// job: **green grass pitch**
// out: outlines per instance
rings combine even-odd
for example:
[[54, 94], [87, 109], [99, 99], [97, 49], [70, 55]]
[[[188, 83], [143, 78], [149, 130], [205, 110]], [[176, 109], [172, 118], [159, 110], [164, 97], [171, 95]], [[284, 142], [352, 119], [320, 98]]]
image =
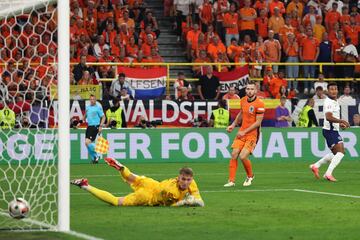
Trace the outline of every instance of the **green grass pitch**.
[[[238, 171], [237, 184], [235, 188], [228, 189], [222, 188], [227, 178], [227, 163], [199, 163], [128, 164], [127, 166], [135, 173], [148, 176], [158, 180], [174, 177], [180, 167], [187, 165], [193, 168], [195, 172], [195, 177], [206, 205], [204, 208], [139, 207], [112, 207], [100, 201], [81, 189], [71, 186], [71, 226], [72, 230], [103, 239], [213, 239], [337, 239], [360, 239], [360, 212], [359, 161], [344, 161], [339, 165], [334, 174], [338, 179], [338, 183], [331, 183], [321, 179], [316, 181], [308, 167], [309, 162], [271, 162], [255, 161], [253, 164], [255, 176], [252, 186], [247, 188], [241, 187], [244, 179], [244, 170], [240, 164]], [[117, 172], [104, 164], [94, 165], [71, 165], [71, 178], [87, 177], [92, 185], [111, 192], [115, 195], [121, 196], [131, 191], [128, 185], [121, 180]], [[0, 231], [0, 239], [77, 239], [71, 236], [53, 233], [12, 233]], [[325, 166], [320, 171], [324, 172]]]

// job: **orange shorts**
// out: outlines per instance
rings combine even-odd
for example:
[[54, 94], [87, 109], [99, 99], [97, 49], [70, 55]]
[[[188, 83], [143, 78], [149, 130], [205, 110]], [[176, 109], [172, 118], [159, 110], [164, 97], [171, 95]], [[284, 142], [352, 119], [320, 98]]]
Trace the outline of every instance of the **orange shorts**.
[[241, 149], [245, 148], [251, 153], [252, 153], [256, 146], [257, 140], [258, 139], [254, 136], [245, 136], [241, 138], [235, 138], [231, 147], [234, 149], [238, 149], [243, 150]]

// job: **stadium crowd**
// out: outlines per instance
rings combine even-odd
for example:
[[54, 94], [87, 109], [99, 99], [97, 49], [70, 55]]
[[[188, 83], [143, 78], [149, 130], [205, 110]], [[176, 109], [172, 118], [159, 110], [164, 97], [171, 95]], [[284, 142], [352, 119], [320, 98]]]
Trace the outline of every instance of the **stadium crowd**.
[[[326, 82], [322, 79], [334, 77], [355, 77], [360, 71], [352, 66], [323, 66], [322, 74], [316, 66], [285, 66], [269, 65], [273, 62], [336, 62], [358, 62], [360, 22], [359, 3], [353, 0], [295, 0], [289, 1], [269, 0], [232, 0], [164, 0], [164, 15], [174, 16], [174, 29], [178, 35], [178, 41], [184, 43], [188, 60], [197, 63], [228, 63], [233, 62], [245, 65], [249, 63], [270, 63], [267, 65], [250, 65], [250, 77], [262, 79], [261, 84], [257, 84], [259, 95], [266, 98], [285, 98], [307, 97], [310, 92], [315, 98], [322, 99], [326, 90]], [[113, 97], [125, 100], [131, 98], [130, 89], [123, 74], [116, 75], [116, 67], [106, 66], [91, 66], [86, 63], [126, 62], [141, 63], [164, 62], [159, 52], [157, 40], [161, 33], [158, 22], [153, 13], [143, 0], [116, 0], [110, 1], [94, 0], [70, 0], [70, 53], [71, 69], [70, 80], [72, 85], [102, 85], [104, 100]], [[51, 85], [57, 84], [57, 71], [55, 62], [57, 58], [57, 13], [55, 4], [49, 3], [43, 8], [34, 10], [29, 13], [0, 19], [0, 96], [3, 103], [7, 103], [17, 113], [30, 110], [30, 106], [49, 100]], [[217, 78], [212, 75], [213, 68], [196, 66], [192, 69], [195, 77], [199, 78], [196, 87], [198, 94], [194, 90], [194, 86], [186, 82], [184, 73], [180, 73], [174, 85], [176, 99], [180, 101], [199, 99], [228, 99], [237, 98], [238, 89], [232, 88], [223, 96], [219, 94], [215, 84], [207, 84], [209, 79]], [[359, 96], [359, 85], [356, 81], [343, 83], [341, 89], [345, 97]], [[318, 81], [295, 81], [302, 77], [318, 78]], [[113, 82], [99, 82], [101, 78], [116, 78]], [[235, 67], [224, 65], [220, 71], [230, 71]], [[169, 95], [163, 98], [170, 99]]]
[[[186, 48], [187, 56], [190, 61], [197, 63], [226, 63], [230, 62], [239, 63], [266, 63], [281, 62], [294, 63], [333, 62], [338, 63], [347, 62], [351, 63], [358, 62], [360, 19], [358, 1], [321, 0], [295, 0], [289, 1], [269, 0], [244, 1], [234, 0], [219, 0], [215, 1], [205, 0], [175, 0], [173, 1], [165, 1], [165, 14], [174, 14], [176, 19], [175, 25], [178, 36], [178, 41], [184, 41]], [[251, 77], [263, 78], [262, 88], [268, 98], [279, 98], [281, 94], [280, 86], [285, 85], [285, 93], [290, 98], [299, 93], [298, 81], [285, 81], [284, 77], [294, 80], [301, 78], [316, 78], [320, 70], [314, 65], [305, 66], [291, 65], [279, 69], [277, 65], [268, 66], [252, 65], [250, 72]], [[322, 72], [327, 79], [333, 77], [340, 78], [345, 77], [352, 78], [359, 73], [359, 69], [354, 69], [354, 66], [324, 66]], [[304, 94], [315, 94], [314, 81], [304, 81], [301, 87]], [[195, 77], [201, 75], [201, 67], [193, 67]], [[224, 65], [220, 71], [229, 71], [232, 67]], [[351, 92], [355, 91], [351, 85]]]

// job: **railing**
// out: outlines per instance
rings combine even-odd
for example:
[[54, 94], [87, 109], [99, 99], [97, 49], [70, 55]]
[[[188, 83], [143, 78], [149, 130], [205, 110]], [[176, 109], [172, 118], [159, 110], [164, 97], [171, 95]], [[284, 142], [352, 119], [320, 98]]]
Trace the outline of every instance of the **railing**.
[[[139, 66], [163, 66], [167, 68], [167, 94], [170, 90], [170, 82], [176, 81], [176, 78], [170, 78], [170, 68], [177, 66], [188, 66], [192, 67], [197, 66], [216, 66], [219, 72], [223, 66], [247, 66], [245, 65], [254, 66], [268, 66], [272, 67], [273, 65], [284, 66], [319, 66], [319, 72], [322, 73], [324, 66], [356, 66], [360, 65], [360, 62], [354, 63], [346, 63], [318, 62], [304, 62], [294, 63], [282, 62], [278, 62], [250, 63], [245, 63], [247, 64], [239, 63], [131, 63], [109, 62], [101, 62], [103, 63], [95, 62], [88, 62], [87, 65], [92, 66], [126, 66], [130, 67]], [[360, 81], [360, 78], [354, 78], [335, 78], [323, 79], [326, 81]], [[316, 78], [285, 78], [289, 81], [312, 81], [317, 80]], [[109, 82], [114, 80], [117, 78], [100, 78], [99, 80], [103, 82]], [[260, 81], [264, 78], [254, 78], [250, 77], [251, 80]], [[197, 78], [186, 78], [186, 80], [191, 81], [197, 81]], [[22, 65], [22, 63], [15, 62], [14, 65], [18, 67]], [[30, 63], [29, 66], [39, 65], [39, 63]], [[71, 65], [76, 65], [79, 63], [74, 61]], [[6, 66], [6, 63], [0, 63], [0, 66]], [[52, 63], [48, 65], [56, 65], [56, 63]], [[117, 77], [117, 71], [116, 74]]]
[[[360, 63], [340, 63], [316, 62], [310, 63], [306, 62], [292, 63], [277, 62], [269, 63], [266, 62], [262, 63], [248, 63], [244, 64], [240, 63], [116, 63], [112, 62], [110, 63], [87, 63], [88, 65], [95, 66], [126, 66], [130, 67], [139, 66], [163, 66], [167, 68], [167, 94], [171, 93], [170, 92], [170, 82], [176, 81], [176, 78], [170, 78], [170, 67], [181, 66], [216, 66], [219, 72], [223, 66], [247, 66], [245, 65], [254, 66], [268, 66], [272, 67], [273, 65], [286, 66], [318, 66], [321, 74], [324, 66], [355, 66], [360, 65]], [[325, 77], [325, 81], [360, 81], [360, 78], [336, 78], [326, 79]], [[318, 79], [312, 78], [286, 78], [287, 80], [292, 81], [296, 80], [297, 81], [314, 81]], [[105, 78], [103, 79], [98, 79], [101, 81], [112, 81], [117, 78]], [[263, 81], [263, 78], [249, 78], [252, 80], [259, 81]], [[197, 81], [197, 78], [186, 78], [187, 81]]]

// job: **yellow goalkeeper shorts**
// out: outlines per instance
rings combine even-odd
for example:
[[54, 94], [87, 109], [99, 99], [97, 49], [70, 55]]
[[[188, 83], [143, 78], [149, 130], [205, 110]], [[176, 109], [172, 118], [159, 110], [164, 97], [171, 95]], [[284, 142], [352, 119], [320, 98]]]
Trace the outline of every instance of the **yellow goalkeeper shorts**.
[[131, 186], [134, 191], [133, 193], [129, 194], [124, 197], [123, 205], [126, 206], [138, 206], [153, 205], [157, 204], [155, 201], [155, 195], [154, 197], [155, 191], [159, 186], [159, 182], [151, 178], [150, 178], [143, 176], [138, 176], [135, 181]]

